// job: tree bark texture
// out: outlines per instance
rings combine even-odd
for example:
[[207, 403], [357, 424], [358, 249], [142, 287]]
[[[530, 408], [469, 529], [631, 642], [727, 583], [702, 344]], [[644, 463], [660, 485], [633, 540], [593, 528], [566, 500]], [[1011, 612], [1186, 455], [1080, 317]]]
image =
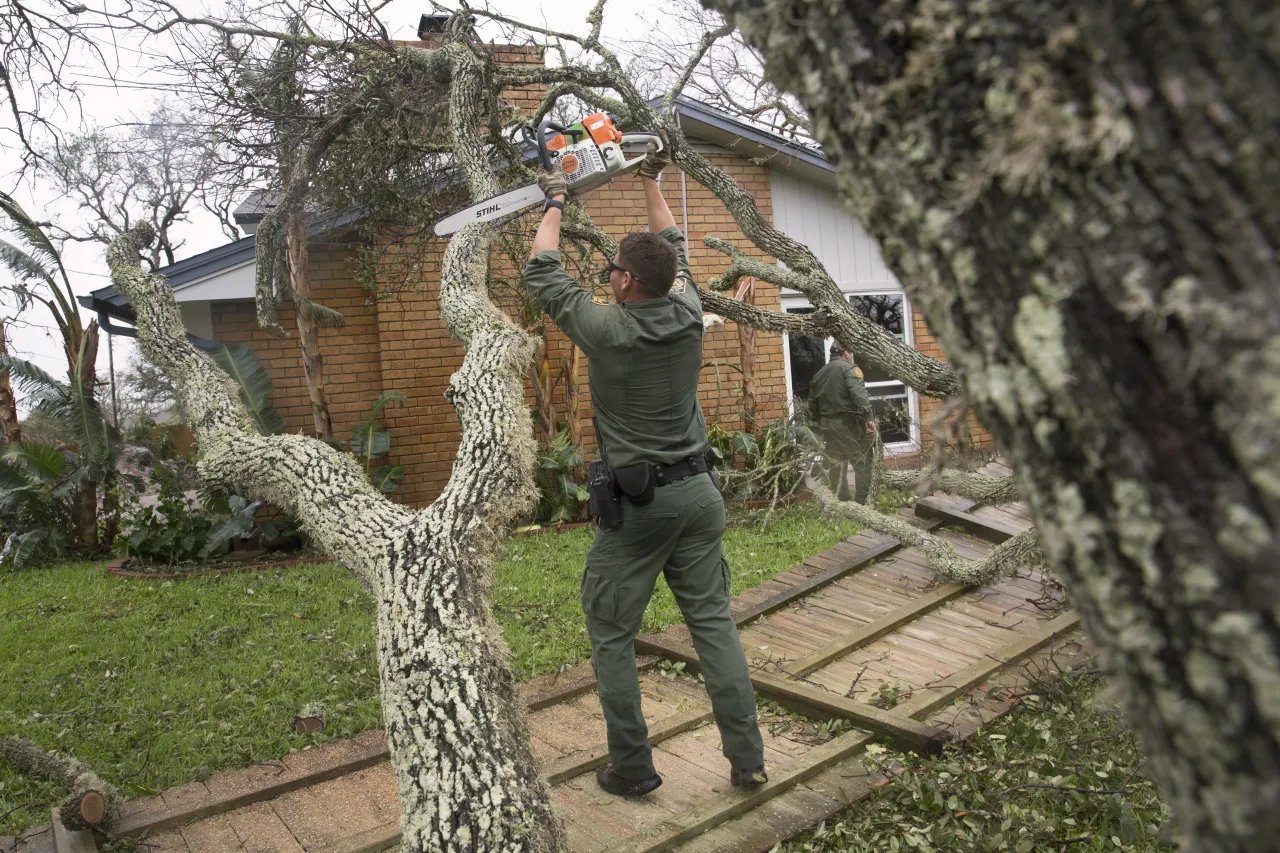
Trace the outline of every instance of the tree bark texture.
[[[0, 443], [9, 444], [15, 444], [21, 441], [21, 431], [16, 406], [16, 399], [9, 376], [9, 371], [0, 371]], [[0, 354], [8, 355], [6, 332], [4, 325], [0, 321]]]
[[838, 172], [842, 193], [924, 314], [964, 381], [970, 399], [1014, 466], [1044, 547], [1119, 685], [1159, 783], [1196, 851], [1280, 850], [1280, 585], [1277, 521], [1280, 516], [1280, 275], [1275, 256], [1280, 237], [1280, 8], [1271, 2], [1061, 3], [1038, 0], [871, 2], [864, 0], [703, 0], [729, 15], [764, 53], [771, 80], [799, 97]]
[[[377, 600], [377, 635], [384, 721], [401, 797], [403, 851], [560, 851], [566, 849], [563, 830], [529, 747], [525, 710], [506, 662], [509, 656], [490, 608], [493, 558], [506, 529], [534, 504], [532, 428], [524, 402], [523, 377], [536, 343], [493, 306], [485, 289], [492, 232], [484, 225], [470, 225], [451, 237], [442, 262], [440, 307], [450, 333], [461, 342], [466, 356], [445, 394], [458, 411], [463, 433], [449, 483], [431, 507], [413, 513], [376, 492], [355, 459], [302, 435], [259, 436], [232, 387], [209, 358], [186, 342], [175, 300], [162, 279], [141, 271], [138, 248], [150, 238], [143, 226], [112, 244], [108, 257], [116, 287], [137, 310], [139, 346], [145, 357], [173, 378], [198, 439], [200, 472], [206, 479], [282, 507], [295, 516], [334, 558], [351, 569]], [[449, 125], [455, 156], [474, 198], [482, 198], [496, 191], [476, 124], [480, 116], [481, 70], [474, 55], [455, 43], [436, 51], [453, 68]]]
[[[331, 417], [325, 391], [324, 364], [319, 342], [319, 328], [306, 303], [295, 300], [295, 315], [300, 341], [304, 374], [312, 410], [317, 438], [331, 438], [333, 434]], [[311, 297], [308, 262], [306, 212], [301, 208], [290, 213], [287, 225], [287, 252], [290, 282], [293, 291], [308, 301]]]
[[[96, 363], [99, 341], [99, 329], [97, 321], [93, 319], [79, 336], [67, 337], [68, 355], [71, 359], [70, 380], [79, 383], [86, 397], [93, 398], [96, 381]], [[96, 551], [99, 545], [97, 528], [98, 514], [98, 483], [86, 478], [79, 486], [76, 494], [75, 509], [78, 544], [86, 551]], [[79, 347], [73, 359], [70, 350], [74, 341]], [[83, 358], [78, 357], [83, 351]]]
[[59, 752], [47, 752], [28, 739], [17, 737], [0, 738], [0, 759], [6, 760], [23, 773], [54, 782], [71, 790], [59, 805], [59, 818], [66, 827], [73, 830], [92, 829], [107, 829], [119, 806], [121, 799], [116, 789], [100, 777], [84, 762]]
[[[738, 324], [738, 335], [740, 351], [740, 365], [743, 391], [742, 396], [743, 430], [753, 435], [756, 430], [756, 396], [757, 386], [755, 372], [756, 340], [756, 330], [743, 324]], [[735, 297], [738, 301], [748, 304], [754, 303], [754, 280], [749, 278], [739, 284]]]

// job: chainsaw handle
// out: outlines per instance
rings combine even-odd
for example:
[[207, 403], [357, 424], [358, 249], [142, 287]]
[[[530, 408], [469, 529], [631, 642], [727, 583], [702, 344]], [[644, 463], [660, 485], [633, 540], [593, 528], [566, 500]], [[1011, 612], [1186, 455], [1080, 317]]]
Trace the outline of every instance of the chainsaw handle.
[[648, 145], [652, 144], [656, 146], [656, 151], [660, 153], [663, 149], [663, 141], [660, 135], [645, 133], [623, 133], [620, 145], [624, 153], [640, 145], [647, 154]]
[[553, 167], [549, 150], [546, 145], [547, 131], [552, 130], [558, 133], [570, 134], [574, 132], [548, 119], [544, 119], [535, 131], [531, 126], [527, 125], [522, 128], [525, 140], [529, 142], [529, 138], [532, 134], [538, 153], [540, 163], [543, 169], [549, 172]]

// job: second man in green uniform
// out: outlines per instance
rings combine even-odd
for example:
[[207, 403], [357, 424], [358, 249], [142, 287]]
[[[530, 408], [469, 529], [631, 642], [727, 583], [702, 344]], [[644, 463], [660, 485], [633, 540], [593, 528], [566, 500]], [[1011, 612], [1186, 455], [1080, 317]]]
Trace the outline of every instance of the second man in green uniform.
[[861, 372], [853, 362], [852, 356], [838, 344], [832, 344], [830, 360], [814, 376], [810, 383], [809, 413], [824, 444], [824, 460], [832, 490], [840, 500], [849, 500], [848, 466], [853, 463], [855, 478], [854, 500], [861, 504], [866, 504], [874, 468], [875, 424], [869, 398]]

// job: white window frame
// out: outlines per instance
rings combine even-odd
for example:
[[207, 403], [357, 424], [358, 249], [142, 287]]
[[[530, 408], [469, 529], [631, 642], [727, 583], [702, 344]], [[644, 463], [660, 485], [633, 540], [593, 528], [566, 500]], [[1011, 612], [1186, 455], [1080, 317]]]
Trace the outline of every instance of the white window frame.
[[[868, 389], [901, 384], [905, 386], [910, 422], [910, 440], [885, 444], [885, 453], [892, 456], [917, 453], [922, 450], [919, 417], [919, 397], [915, 390], [904, 383], [890, 381], [866, 382]], [[912, 308], [905, 291], [890, 288], [864, 289], [842, 289], [843, 297], [889, 295], [901, 297], [903, 304], [904, 339], [907, 346], [915, 347]], [[788, 410], [791, 414], [795, 414], [795, 406], [790, 359], [789, 335], [783, 334], [783, 351]], [[784, 290], [781, 296], [781, 311], [797, 308], [812, 308], [811, 304], [804, 295]], [[835, 339], [829, 337], [824, 340], [824, 358]], [[887, 399], [901, 399], [898, 394]]]

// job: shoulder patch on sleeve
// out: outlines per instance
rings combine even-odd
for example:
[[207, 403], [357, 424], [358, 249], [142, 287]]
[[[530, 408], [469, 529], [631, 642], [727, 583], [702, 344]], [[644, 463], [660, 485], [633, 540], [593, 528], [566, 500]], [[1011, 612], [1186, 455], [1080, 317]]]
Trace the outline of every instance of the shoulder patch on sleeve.
[[592, 304], [603, 306], [607, 306], [610, 304], [609, 301], [606, 297], [595, 295], [593, 295], [591, 300]]
[[861, 369], [855, 366], [853, 370], [856, 376], [861, 379], [864, 375]]
[[685, 293], [687, 283], [691, 283], [685, 275], [681, 274], [676, 277], [676, 278], [670, 291], [671, 294], [680, 295]]

